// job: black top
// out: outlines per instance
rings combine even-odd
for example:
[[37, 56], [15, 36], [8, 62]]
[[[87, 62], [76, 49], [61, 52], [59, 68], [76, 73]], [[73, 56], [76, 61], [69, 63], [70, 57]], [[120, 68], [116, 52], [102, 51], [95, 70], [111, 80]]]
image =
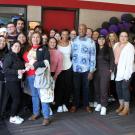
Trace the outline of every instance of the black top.
[[46, 46], [42, 46], [38, 48], [36, 52], [37, 60], [34, 64], [35, 69], [37, 69], [39, 67], [45, 67], [44, 60], [48, 60], [50, 63], [50, 55], [48, 49], [47, 50]]
[[5, 77], [6, 81], [19, 81], [18, 76], [18, 70], [20, 69], [24, 69], [25, 68], [24, 63], [19, 56], [19, 55], [12, 52], [9, 52], [5, 57], [3, 65], [3, 70], [5, 74]]
[[7, 40], [8, 38], [8, 43], [9, 41], [10, 45], [15, 41], [17, 40], [18, 35], [14, 36], [12, 36], [8, 35]]
[[7, 45], [5, 48], [1, 49], [0, 50], [0, 81], [4, 81], [4, 77], [3, 68], [3, 63], [5, 56], [8, 52], [8, 50]]
[[[102, 49], [99, 48], [97, 52], [96, 63], [96, 69], [98, 70], [103, 69], [112, 70], [113, 72], [114, 66], [114, 56], [112, 48], [108, 47], [108, 48], [103, 47]], [[108, 50], [105, 50], [106, 49]]]

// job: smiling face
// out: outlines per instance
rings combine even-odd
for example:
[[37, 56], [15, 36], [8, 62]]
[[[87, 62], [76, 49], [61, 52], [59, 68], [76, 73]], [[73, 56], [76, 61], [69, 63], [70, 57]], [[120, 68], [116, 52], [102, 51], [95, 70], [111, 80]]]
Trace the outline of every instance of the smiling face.
[[16, 27], [19, 32], [23, 31], [24, 27], [24, 21], [20, 20], [18, 20], [17, 23]]
[[43, 35], [42, 36], [42, 41], [43, 45], [47, 44], [48, 38], [46, 34], [45, 34]]
[[7, 27], [8, 34], [12, 34], [16, 33], [16, 29], [15, 25], [11, 23], [12, 24], [8, 24]]
[[50, 35], [49, 33], [50, 37], [54, 37], [56, 33], [55, 30], [51, 29], [53, 30], [50, 30]]
[[62, 31], [61, 35], [61, 39], [64, 40], [68, 40], [69, 38], [69, 32], [67, 31]]
[[55, 39], [53, 38], [51, 38], [48, 43], [49, 49], [55, 49], [57, 44]]
[[0, 29], [0, 35], [5, 37], [6, 39], [8, 34], [7, 32], [7, 28], [5, 27], [1, 28]]
[[41, 41], [41, 38], [39, 33], [34, 33], [31, 38], [31, 41], [32, 45], [39, 45]]
[[57, 41], [60, 41], [61, 37], [59, 33], [56, 33], [54, 37], [55, 37]]
[[20, 48], [20, 43], [19, 42], [15, 42], [12, 46], [11, 48], [12, 52], [16, 53], [16, 54], [20, 52], [21, 46]]
[[0, 37], [0, 49], [1, 51], [4, 47], [5, 49], [6, 43], [6, 39], [4, 37]]
[[112, 33], [110, 34], [109, 35], [109, 40], [113, 42], [113, 41], [117, 40], [115, 38], [115, 35]]
[[86, 34], [87, 29], [86, 25], [82, 24], [80, 26], [79, 24], [78, 32], [80, 37], [84, 37]]
[[73, 29], [70, 33], [70, 36], [71, 40], [75, 39], [77, 35], [77, 32], [74, 30]]
[[17, 40], [20, 41], [21, 45], [22, 44], [26, 43], [26, 36], [25, 35], [21, 33], [20, 35], [19, 33]]
[[119, 36], [119, 40], [121, 44], [126, 44], [128, 41], [128, 33], [126, 32], [121, 32]]
[[98, 42], [99, 46], [104, 46], [105, 44], [105, 38], [101, 37], [102, 38], [98, 38]]
[[92, 36], [92, 29], [88, 28], [86, 33], [87, 37], [91, 38]]
[[30, 38], [34, 32], [34, 30], [32, 29], [28, 31], [28, 38]]
[[98, 31], [94, 31], [92, 35], [92, 39], [95, 41], [97, 41], [97, 40], [99, 36], [99, 32]]

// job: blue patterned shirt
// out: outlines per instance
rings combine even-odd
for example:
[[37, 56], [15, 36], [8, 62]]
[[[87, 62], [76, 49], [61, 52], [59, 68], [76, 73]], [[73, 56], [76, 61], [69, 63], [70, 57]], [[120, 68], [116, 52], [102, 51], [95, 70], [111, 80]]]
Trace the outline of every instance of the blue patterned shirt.
[[96, 51], [95, 42], [91, 39], [87, 37], [80, 37], [78, 36], [74, 41], [72, 44], [72, 57], [73, 71], [76, 72], [82, 73], [87, 71], [91, 72], [95, 71], [96, 59]]

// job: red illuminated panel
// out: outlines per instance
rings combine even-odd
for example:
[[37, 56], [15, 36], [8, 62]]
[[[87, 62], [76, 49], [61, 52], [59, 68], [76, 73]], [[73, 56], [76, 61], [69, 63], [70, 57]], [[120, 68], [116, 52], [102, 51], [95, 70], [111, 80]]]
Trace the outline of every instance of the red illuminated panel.
[[45, 10], [43, 14], [43, 20], [44, 24], [43, 25], [44, 29], [48, 31], [52, 28], [54, 28], [58, 30], [59, 31], [65, 28], [70, 29], [68, 30], [74, 29], [75, 21], [75, 11], [71, 11], [59, 10]]

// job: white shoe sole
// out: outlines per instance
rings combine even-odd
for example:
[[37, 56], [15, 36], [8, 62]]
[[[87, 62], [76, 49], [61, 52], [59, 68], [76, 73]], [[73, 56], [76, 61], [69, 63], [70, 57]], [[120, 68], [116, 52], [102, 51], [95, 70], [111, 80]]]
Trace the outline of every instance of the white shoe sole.
[[22, 124], [22, 121], [17, 123], [18, 122], [13, 121], [9, 121], [10, 123], [20, 125], [18, 124]]

